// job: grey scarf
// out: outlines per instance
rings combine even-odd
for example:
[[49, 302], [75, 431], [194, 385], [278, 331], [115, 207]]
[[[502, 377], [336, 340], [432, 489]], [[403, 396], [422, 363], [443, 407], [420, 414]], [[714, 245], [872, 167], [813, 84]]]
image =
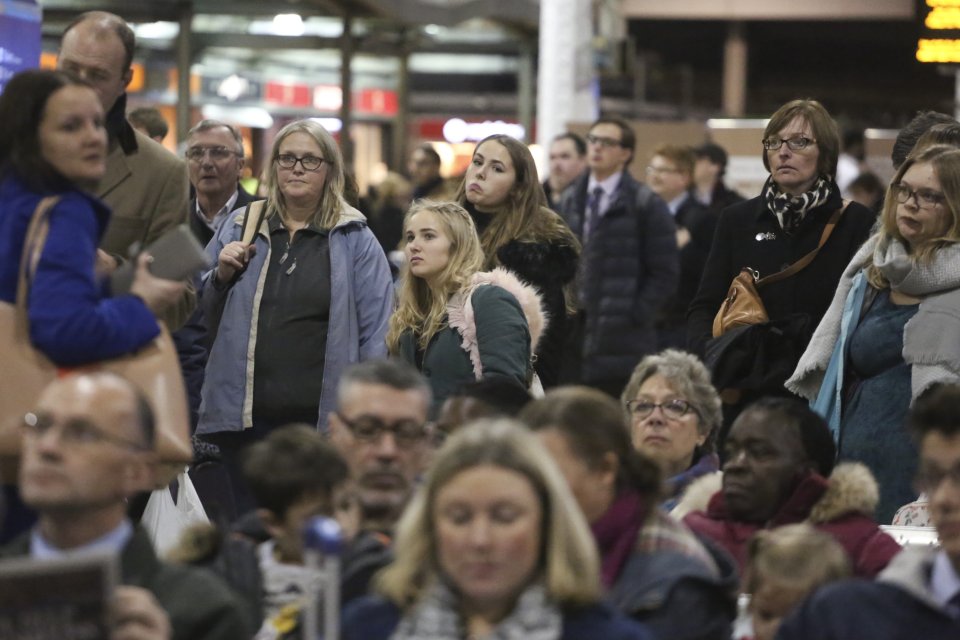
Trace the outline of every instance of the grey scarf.
[[912, 365], [912, 389], [913, 399], [934, 382], [960, 381], [960, 243], [939, 249], [928, 262], [917, 262], [897, 239], [883, 238], [878, 234], [867, 240], [848, 265], [840, 279], [834, 298], [816, 330], [794, 373], [785, 385], [789, 390], [812, 401], [817, 395], [836, 343], [839, 339], [844, 306], [856, 275], [872, 262], [888, 280], [893, 290], [922, 299], [917, 313], [905, 326], [903, 355], [906, 362]]
[[[457, 595], [444, 583], [438, 579], [418, 604], [403, 618], [390, 640], [461, 640], [467, 637], [458, 609]], [[556, 604], [550, 601], [544, 587], [540, 584], [534, 584], [526, 589], [520, 596], [513, 611], [498, 625], [494, 631], [481, 640], [559, 640], [562, 630], [562, 615]]]

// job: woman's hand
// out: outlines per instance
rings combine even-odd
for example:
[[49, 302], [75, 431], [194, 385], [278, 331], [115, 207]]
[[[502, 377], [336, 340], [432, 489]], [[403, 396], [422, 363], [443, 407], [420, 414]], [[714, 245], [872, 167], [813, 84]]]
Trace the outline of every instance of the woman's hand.
[[226, 245], [221, 251], [218, 257], [218, 263], [214, 275], [218, 284], [225, 284], [231, 280], [238, 272], [246, 268], [249, 261], [256, 253], [256, 247], [252, 244], [247, 244], [240, 241], [233, 241]]
[[117, 259], [101, 249], [97, 249], [96, 258], [94, 268], [95, 273], [98, 278], [102, 278], [110, 275], [115, 271], [118, 266]]
[[185, 283], [156, 277], [148, 270], [153, 257], [143, 252], [138, 258], [133, 282], [130, 289], [130, 293], [141, 298], [154, 315], [158, 315], [180, 299], [186, 287]]

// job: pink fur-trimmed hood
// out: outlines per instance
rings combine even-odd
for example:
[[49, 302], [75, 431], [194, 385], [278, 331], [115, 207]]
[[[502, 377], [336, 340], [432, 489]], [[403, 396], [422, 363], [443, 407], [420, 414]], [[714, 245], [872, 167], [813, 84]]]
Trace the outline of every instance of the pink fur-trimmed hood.
[[488, 285], [498, 286], [512, 294], [518, 301], [527, 321], [531, 340], [531, 356], [535, 353], [537, 345], [549, 321], [543, 307], [540, 295], [534, 287], [523, 282], [512, 271], [499, 267], [489, 272], [479, 272], [474, 275], [470, 284], [451, 298], [447, 306], [448, 324], [458, 332], [462, 339], [461, 346], [469, 354], [476, 378], [480, 379], [483, 373], [478, 348], [474, 312], [471, 299], [476, 287]]

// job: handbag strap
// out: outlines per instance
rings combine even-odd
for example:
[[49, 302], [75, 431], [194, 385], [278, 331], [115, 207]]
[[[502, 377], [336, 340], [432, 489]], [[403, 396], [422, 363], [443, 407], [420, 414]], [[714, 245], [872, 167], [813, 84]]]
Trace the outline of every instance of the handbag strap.
[[31, 218], [25, 238], [21, 257], [16, 295], [16, 309], [25, 313], [29, 289], [44, 247], [49, 229], [47, 213], [56, 205], [60, 198], [59, 196], [49, 196], [40, 200]]
[[781, 271], [759, 279], [756, 283], [757, 287], [783, 280], [794, 275], [809, 265], [815, 258], [827, 241], [837, 225], [839, 220], [849, 203], [849, 201], [844, 201], [843, 205], [834, 212], [824, 228], [817, 247], [785, 269]]

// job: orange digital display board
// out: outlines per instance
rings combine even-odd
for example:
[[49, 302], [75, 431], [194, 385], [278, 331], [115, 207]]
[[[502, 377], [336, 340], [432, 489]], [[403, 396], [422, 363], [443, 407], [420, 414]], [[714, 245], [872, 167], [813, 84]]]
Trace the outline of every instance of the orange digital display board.
[[944, 64], [949, 63], [960, 63], [960, 0], [919, 0], [918, 5], [918, 13], [920, 21], [920, 30], [915, 57], [919, 62]]

